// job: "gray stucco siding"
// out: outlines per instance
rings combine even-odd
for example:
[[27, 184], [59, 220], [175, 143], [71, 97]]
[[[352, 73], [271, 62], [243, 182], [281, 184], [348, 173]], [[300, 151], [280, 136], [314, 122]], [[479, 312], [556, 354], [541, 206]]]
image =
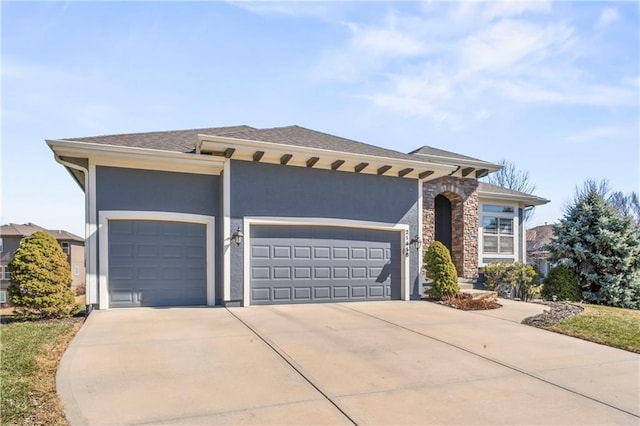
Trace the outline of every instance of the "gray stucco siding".
[[158, 211], [197, 214], [215, 216], [219, 216], [219, 177], [214, 175], [206, 175], [100, 166], [96, 170], [96, 199], [98, 211], [107, 210]]
[[221, 293], [222, 271], [219, 258], [222, 251], [222, 245], [220, 237], [222, 233], [222, 210], [220, 201], [222, 194], [221, 186], [222, 180], [219, 176], [198, 174], [100, 166], [96, 167], [96, 199], [97, 213], [104, 210], [147, 211], [153, 211], [177, 213], [196, 214], [215, 217], [215, 232], [214, 255], [207, 260], [215, 265], [215, 295], [219, 302]]
[[[230, 194], [231, 202], [231, 231], [243, 228], [245, 216], [270, 217], [327, 218], [409, 225], [410, 236], [418, 235], [418, 181], [411, 179], [393, 177], [268, 164], [233, 160], [231, 164]], [[239, 302], [243, 297], [243, 279], [244, 263], [242, 247], [231, 249], [231, 299]], [[415, 299], [420, 297], [421, 282], [419, 275], [418, 251], [410, 247], [410, 298]]]

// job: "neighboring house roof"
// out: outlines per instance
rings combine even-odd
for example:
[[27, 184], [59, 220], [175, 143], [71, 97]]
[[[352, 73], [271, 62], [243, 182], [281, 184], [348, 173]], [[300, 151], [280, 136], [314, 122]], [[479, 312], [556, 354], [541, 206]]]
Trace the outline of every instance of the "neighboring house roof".
[[38, 225], [32, 223], [22, 224], [9, 223], [5, 225], [0, 226], [0, 237], [17, 237], [22, 238], [39, 231], [44, 231], [51, 235], [59, 241], [71, 241], [84, 242], [84, 239], [74, 234], [64, 230], [48, 230]]
[[549, 251], [545, 248], [551, 241], [554, 235], [553, 230], [553, 225], [540, 225], [527, 230], [526, 235], [526, 239], [527, 251], [529, 255], [540, 257], [540, 256], [544, 257]]
[[546, 204], [550, 202], [549, 200], [522, 192], [502, 187], [484, 182], [479, 182], [478, 193], [480, 197], [492, 198], [516, 201], [524, 204], [527, 206], [536, 206]]

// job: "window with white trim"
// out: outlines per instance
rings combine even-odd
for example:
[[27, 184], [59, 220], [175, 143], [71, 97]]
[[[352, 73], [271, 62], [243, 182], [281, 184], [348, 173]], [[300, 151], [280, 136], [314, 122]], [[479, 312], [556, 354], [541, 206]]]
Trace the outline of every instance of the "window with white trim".
[[[482, 255], [488, 258], [496, 257], [506, 261], [513, 260], [516, 254], [517, 244], [518, 239], [517, 232], [518, 221], [516, 221], [517, 213], [517, 209], [514, 205], [488, 204], [482, 204], [480, 218], [480, 222], [482, 237], [481, 245]], [[482, 263], [486, 263], [483, 259]]]
[[79, 266], [75, 265], [73, 268], [73, 274], [76, 276], [80, 275], [79, 274]]
[[513, 218], [506, 218], [494, 216], [488, 216], [484, 215], [482, 224], [483, 228], [483, 252], [486, 254], [514, 254], [514, 229]]
[[7, 265], [0, 265], [0, 279], [2, 280], [6, 280], [6, 281], [10, 280], [10, 273], [9, 266]]
[[62, 242], [61, 245], [63, 252], [68, 255], [70, 251], [70, 247], [69, 242]]
[[3, 240], [4, 239], [0, 238], [0, 254], [3, 253]]
[[7, 303], [7, 294], [6, 290], [0, 290], [0, 303]]

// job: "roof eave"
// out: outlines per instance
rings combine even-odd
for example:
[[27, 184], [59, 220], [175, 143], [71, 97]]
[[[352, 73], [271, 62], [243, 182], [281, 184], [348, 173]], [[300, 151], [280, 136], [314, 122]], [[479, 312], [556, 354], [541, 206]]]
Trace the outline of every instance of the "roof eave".
[[198, 155], [190, 153], [134, 147], [101, 144], [77, 141], [59, 140], [45, 140], [48, 145], [56, 155], [61, 157], [92, 158], [95, 164], [113, 164], [117, 166], [129, 167], [144, 166], [163, 169], [163, 167], [176, 168], [184, 167], [186, 172], [188, 167], [190, 171], [206, 173], [219, 173], [222, 169], [224, 161], [218, 157]]
[[[455, 171], [456, 167], [451, 165], [417, 160], [387, 157], [365, 154], [300, 146], [281, 143], [260, 141], [213, 135], [199, 134], [196, 146], [196, 152], [216, 153], [222, 155], [230, 149], [234, 150], [229, 158], [251, 161], [259, 161], [274, 163], [278, 163], [277, 159], [285, 155], [289, 155], [297, 161], [287, 160], [292, 165], [322, 168], [334, 168], [327, 165], [341, 160], [355, 164], [367, 164], [366, 168], [357, 172], [384, 174], [390, 176], [411, 169], [411, 171], [401, 176], [416, 179], [433, 179], [450, 174]], [[262, 153], [259, 160], [255, 160], [254, 155], [258, 152]], [[305, 163], [314, 157], [313, 166]], [[347, 170], [347, 168], [339, 168], [339, 170]], [[386, 165], [392, 167], [385, 169]]]
[[479, 191], [478, 196], [480, 197], [513, 201], [519, 202], [527, 207], [530, 206], [538, 206], [546, 204], [550, 202], [550, 200], [534, 196], [524, 196], [513, 194], [507, 194], [495, 192], [487, 191]]
[[455, 158], [457, 157], [441, 156], [432, 154], [428, 154], [420, 153], [417, 152], [410, 155], [412, 155], [424, 157], [435, 163], [443, 162], [447, 164], [454, 164], [462, 168], [467, 167], [473, 167], [479, 169], [487, 169], [491, 173], [501, 170], [502, 166], [492, 163], [480, 160], [465, 159]]

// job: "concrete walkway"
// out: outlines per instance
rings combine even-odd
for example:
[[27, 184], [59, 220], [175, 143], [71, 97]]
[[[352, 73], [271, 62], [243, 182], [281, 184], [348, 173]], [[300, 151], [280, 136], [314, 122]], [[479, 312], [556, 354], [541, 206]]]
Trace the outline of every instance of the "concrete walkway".
[[516, 424], [640, 424], [640, 356], [518, 324], [526, 310], [540, 310], [540, 306], [513, 302], [496, 311], [464, 312], [426, 302], [393, 302], [385, 302], [261, 307], [225, 309], [217, 308], [126, 309], [94, 312], [65, 353], [58, 374], [58, 388], [71, 424]]

